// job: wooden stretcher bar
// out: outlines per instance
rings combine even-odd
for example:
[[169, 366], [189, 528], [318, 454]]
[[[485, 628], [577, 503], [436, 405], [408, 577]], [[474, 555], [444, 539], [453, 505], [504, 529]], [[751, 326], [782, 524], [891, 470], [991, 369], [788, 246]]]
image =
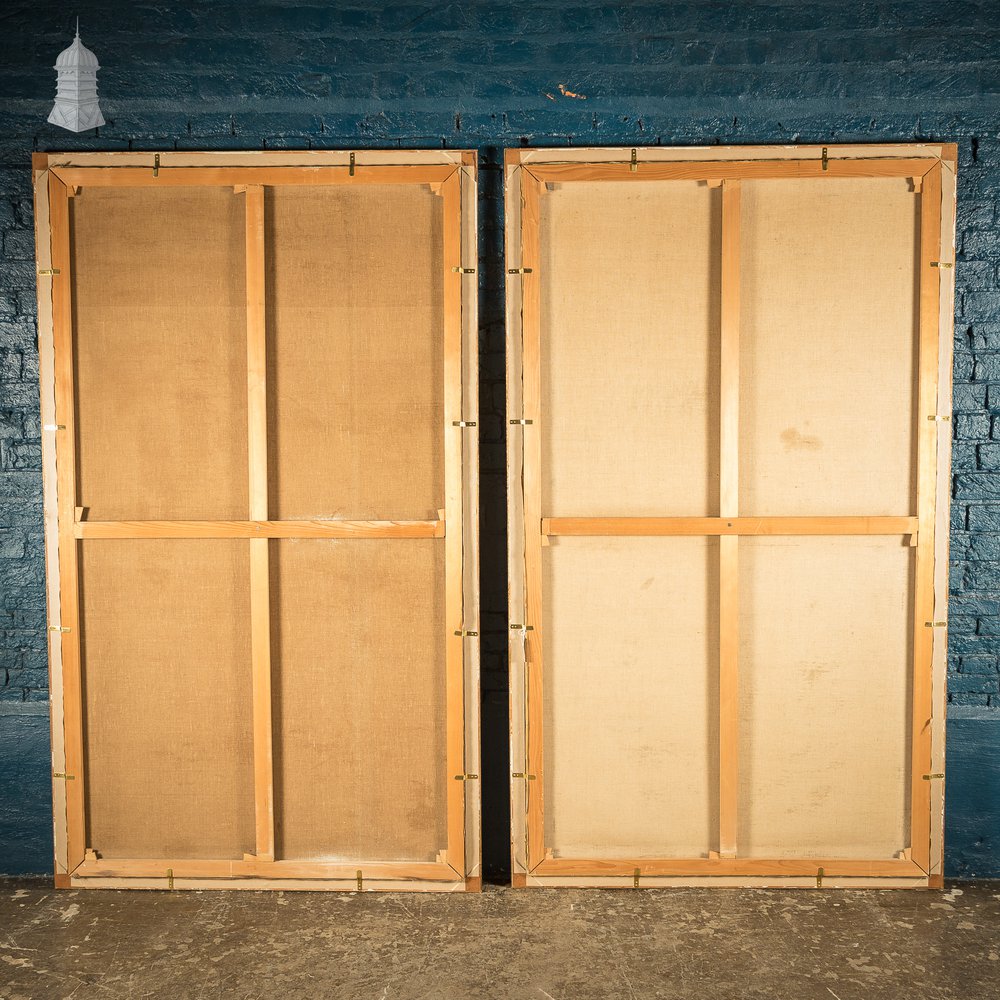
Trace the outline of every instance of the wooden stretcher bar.
[[542, 534], [550, 537], [567, 536], [589, 537], [612, 536], [698, 536], [707, 535], [730, 536], [785, 535], [898, 535], [917, 534], [918, 517], [745, 517], [733, 516], [714, 518], [671, 517], [667, 518], [565, 518], [542, 518]]
[[50, 167], [52, 173], [68, 186], [76, 188], [91, 187], [152, 187], [253, 185], [258, 186], [318, 185], [324, 186], [344, 184], [360, 185], [425, 184], [442, 184], [460, 168], [453, 166], [382, 166], [351, 170], [347, 166], [327, 167], [174, 167], [162, 166], [153, 169], [133, 167]]
[[445, 538], [445, 520], [415, 521], [368, 521], [332, 520], [272, 521], [267, 519], [242, 521], [127, 521], [123, 522], [79, 521], [74, 526], [75, 536], [80, 539], [145, 538], [336, 538], [360, 537], [373, 538]]
[[855, 178], [922, 177], [940, 161], [930, 158], [895, 159], [896, 158], [854, 160], [768, 160], [656, 163], [631, 164], [627, 162], [592, 164], [532, 164], [523, 168], [543, 183], [557, 183], [613, 180], [622, 182], [680, 180], [710, 181], [821, 178]]

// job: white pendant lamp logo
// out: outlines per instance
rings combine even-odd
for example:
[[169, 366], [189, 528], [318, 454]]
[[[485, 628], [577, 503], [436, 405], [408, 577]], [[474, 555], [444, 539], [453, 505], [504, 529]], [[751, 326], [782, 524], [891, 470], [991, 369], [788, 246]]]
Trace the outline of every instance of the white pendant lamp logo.
[[98, 102], [97, 91], [97, 72], [100, 67], [96, 55], [82, 44], [79, 34], [79, 19], [73, 44], [59, 54], [55, 66], [57, 73], [57, 92], [53, 108], [48, 118], [48, 122], [74, 132], [82, 132], [105, 124]]

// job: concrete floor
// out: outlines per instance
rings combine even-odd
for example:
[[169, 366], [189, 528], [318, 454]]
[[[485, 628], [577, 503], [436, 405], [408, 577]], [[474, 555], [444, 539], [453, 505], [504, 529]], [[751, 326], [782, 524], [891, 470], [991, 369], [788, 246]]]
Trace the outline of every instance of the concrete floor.
[[488, 887], [481, 895], [100, 891], [56, 891], [38, 881], [0, 881], [0, 995], [4, 1000], [182, 998], [406, 1000], [471, 1000], [620, 1000], [644, 998], [780, 998], [784, 1000], [989, 1000], [1000, 997], [1000, 883], [957, 884], [941, 891], [515, 890]]

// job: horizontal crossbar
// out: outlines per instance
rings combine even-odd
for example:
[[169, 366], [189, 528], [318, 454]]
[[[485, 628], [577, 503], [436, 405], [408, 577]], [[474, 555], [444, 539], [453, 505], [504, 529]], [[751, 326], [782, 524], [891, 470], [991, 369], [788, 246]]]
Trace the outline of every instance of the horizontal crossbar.
[[900, 535], [915, 534], [918, 529], [918, 517], [897, 517], [836, 516], [828, 517], [584, 517], [542, 518], [541, 531], [544, 536], [682, 536], [759, 535]]
[[73, 528], [77, 539], [258, 538], [439, 538], [445, 536], [445, 520], [367, 521], [339, 520], [268, 520], [264, 521], [78, 521]]

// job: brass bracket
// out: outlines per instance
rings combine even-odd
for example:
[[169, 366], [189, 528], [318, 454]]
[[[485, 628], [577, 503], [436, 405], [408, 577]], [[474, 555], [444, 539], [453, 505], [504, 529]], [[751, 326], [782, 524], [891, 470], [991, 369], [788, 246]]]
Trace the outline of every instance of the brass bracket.
[[479, 631], [465, 630], [456, 630], [454, 633], [455, 636], [463, 637], [470, 636], [474, 637], [479, 635]]
[[49, 626], [49, 631], [52, 632], [64, 633], [68, 633], [72, 630], [68, 627], [56, 626]]
[[172, 867], [167, 869], [168, 889], [170, 890], [174, 890], [174, 876]]
[[637, 172], [637, 149], [633, 148], [631, 151], [630, 172], [634, 173]]
[[154, 157], [153, 177], [158, 177], [160, 166], [160, 154], [156, 153]]
[[460, 427], [476, 427], [477, 423], [474, 421], [453, 421], [451, 426]]
[[[349, 176], [355, 176], [355, 152], [351, 151], [349, 155]], [[360, 883], [360, 871], [359, 873], [359, 885]]]
[[55, 268], [49, 268], [47, 269], [38, 269], [35, 273], [39, 276], [52, 276], [57, 275], [61, 273], [59, 269]]
[[821, 888], [824, 875], [824, 868], [820, 867], [817, 872], [816, 879], [816, 888]]
[[944, 268], [950, 269], [955, 267], [953, 262], [947, 262], [933, 261], [929, 263], [931, 267]]
[[523, 772], [516, 772], [512, 773], [512, 778], [527, 780], [536, 780], [536, 775]]
[[523, 630], [527, 631], [534, 630], [534, 627], [530, 625], [516, 624], [511, 624], [510, 627], [511, 630]]
[[50, 431], [56, 431], [65, 429], [65, 425], [59, 424], [43, 424], [43, 430]]
[[529, 419], [512, 419], [509, 421], [510, 425], [519, 425], [524, 426], [533, 424], [533, 420]]
[[930, 421], [951, 422], [951, 415], [930, 415], [926, 418]]
[[479, 777], [478, 774], [470, 774], [460, 774], [454, 776], [454, 780], [459, 781], [478, 780]]
[[924, 623], [925, 627], [934, 628], [942, 628], [947, 627], [947, 621], [927, 621]]
[[475, 274], [477, 269], [473, 268], [467, 268], [465, 267], [455, 266], [451, 269], [454, 273], [465, 274]]
[[75, 776], [70, 774], [57, 772], [53, 772], [52, 777], [67, 780], [75, 780]]
[[828, 168], [828, 147], [822, 147], [821, 161], [822, 165], [822, 170], [827, 172]]
[[[356, 877], [357, 891], [363, 891], [363, 879], [362, 870], [359, 868], [356, 872]], [[353, 159], [353, 153], [352, 155], [352, 161]]]
[[512, 275], [521, 274], [529, 274], [533, 273], [532, 268], [518, 267], [520, 268], [508, 268], [507, 273]]
[[923, 780], [931, 780], [942, 779], [945, 777], [944, 773], [931, 773], [922, 775]]
[[633, 887], [638, 889], [639, 885], [639, 881], [641, 872], [641, 868], [635, 868], [633, 874]]

